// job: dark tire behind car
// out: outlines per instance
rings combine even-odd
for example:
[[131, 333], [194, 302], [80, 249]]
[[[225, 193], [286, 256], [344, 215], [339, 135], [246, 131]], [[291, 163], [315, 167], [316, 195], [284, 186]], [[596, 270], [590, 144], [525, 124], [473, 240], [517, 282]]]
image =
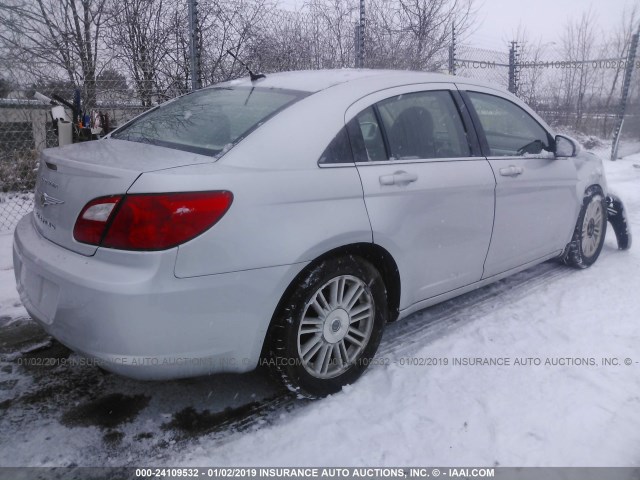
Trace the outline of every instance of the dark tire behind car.
[[605, 238], [607, 225], [607, 206], [605, 198], [601, 191], [598, 187], [592, 186], [585, 193], [582, 207], [576, 224], [571, 242], [566, 248], [563, 260], [566, 264], [578, 268], [586, 268], [592, 265], [596, 261], [599, 256], [603, 246]]

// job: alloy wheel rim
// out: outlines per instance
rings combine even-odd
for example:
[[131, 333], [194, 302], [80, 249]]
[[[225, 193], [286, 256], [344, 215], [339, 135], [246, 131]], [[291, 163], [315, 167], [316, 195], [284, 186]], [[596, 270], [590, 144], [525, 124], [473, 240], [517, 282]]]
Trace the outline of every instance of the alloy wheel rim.
[[349, 369], [360, 356], [367, 345], [371, 336], [375, 315], [375, 307], [372, 294], [366, 284], [358, 278], [350, 275], [342, 275], [332, 279], [316, 290], [307, 303], [298, 329], [297, 340], [298, 356], [305, 370], [312, 376], [322, 379], [334, 378]]
[[585, 256], [592, 257], [595, 253], [600, 242], [603, 231], [603, 209], [600, 201], [594, 199], [587, 207], [583, 221], [582, 230], [582, 249]]

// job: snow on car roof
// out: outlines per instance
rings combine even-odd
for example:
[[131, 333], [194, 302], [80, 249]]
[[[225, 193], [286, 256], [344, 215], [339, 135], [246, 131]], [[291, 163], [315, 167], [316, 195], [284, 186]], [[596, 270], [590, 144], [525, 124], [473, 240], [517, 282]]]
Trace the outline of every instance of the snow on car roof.
[[[351, 69], [337, 69], [333, 70], [315, 70], [295, 71], [267, 74], [266, 78], [251, 82], [248, 76], [220, 84], [218, 86], [258, 86], [272, 88], [279, 88], [312, 92], [316, 92], [336, 85], [375, 77], [379, 79], [386, 77], [398, 84], [418, 82], [451, 82], [457, 80], [457, 77], [436, 73], [395, 70]], [[469, 83], [467, 78], [464, 83]]]

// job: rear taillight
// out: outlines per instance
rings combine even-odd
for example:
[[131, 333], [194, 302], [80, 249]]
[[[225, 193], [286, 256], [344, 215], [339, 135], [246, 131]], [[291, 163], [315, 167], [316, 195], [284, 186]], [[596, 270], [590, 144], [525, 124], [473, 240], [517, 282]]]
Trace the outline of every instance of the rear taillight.
[[83, 209], [74, 229], [74, 237], [79, 241], [110, 248], [129, 250], [161, 250], [170, 248], [186, 242], [203, 233], [221, 219], [232, 203], [233, 195], [227, 191], [171, 193], [155, 194], [137, 194], [122, 196], [120, 202], [116, 201], [109, 213], [100, 217], [104, 221], [99, 237], [97, 226], [93, 225], [92, 235], [79, 236], [78, 232], [82, 233], [86, 222], [94, 221], [83, 217], [95, 206], [103, 204], [104, 198], [93, 200]]
[[99, 245], [104, 233], [109, 220], [114, 212], [115, 208], [122, 198], [121, 195], [96, 198], [89, 202], [82, 210], [74, 226], [74, 238], [79, 242], [95, 245]]

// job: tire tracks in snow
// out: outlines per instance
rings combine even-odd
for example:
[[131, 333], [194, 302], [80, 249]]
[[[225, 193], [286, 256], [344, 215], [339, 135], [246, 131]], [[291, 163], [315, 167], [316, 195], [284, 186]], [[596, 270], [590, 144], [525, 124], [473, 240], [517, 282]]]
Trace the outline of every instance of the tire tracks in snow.
[[516, 302], [546, 287], [552, 282], [576, 273], [575, 269], [550, 261], [536, 266], [507, 278], [415, 313], [405, 319], [388, 325], [378, 352], [379, 356], [398, 356], [414, 353], [428, 343], [446, 335], [451, 331], [485, 316], [495, 309], [497, 298], [500, 302], [500, 306]]
[[[387, 357], [396, 358], [414, 353], [429, 343], [448, 334], [453, 333], [462, 326], [473, 322], [494, 310], [497, 299], [501, 306], [518, 301], [527, 296], [532, 295], [556, 281], [577, 272], [572, 268], [550, 261], [536, 266], [490, 285], [481, 288], [415, 313], [404, 319], [387, 325], [383, 338], [376, 357]], [[211, 432], [207, 434], [207, 440], [222, 442], [237, 433], [264, 427], [276, 423], [283, 414], [298, 411], [314, 401], [297, 398], [293, 393], [284, 393], [257, 405], [244, 417], [221, 423]], [[369, 369], [386, 368], [379, 365], [372, 365]]]
[[[243, 401], [226, 403], [234, 407], [210, 408], [202, 398], [198, 401], [181, 403], [184, 408], [173, 407], [172, 399], [178, 390], [190, 391], [201, 397], [207, 388], [207, 382], [194, 382], [195, 386], [182, 382], [156, 388], [117, 378], [88, 367], [63, 367], [49, 370], [32, 369], [30, 373], [35, 376], [8, 401], [4, 408], [19, 409], [18, 416], [42, 416], [51, 420], [59, 420], [58, 408], [69, 410], [68, 400], [81, 404], [80, 413], [117, 393], [147, 395], [151, 398], [149, 409], [156, 413], [167, 411], [165, 422], [154, 421], [153, 438], [145, 439], [144, 434], [147, 430], [146, 417], [123, 429], [104, 430], [105, 439], [110, 439], [109, 435], [126, 433], [123, 441], [109, 444], [98, 441], [89, 445], [82, 457], [91, 463], [100, 458], [121, 464], [135, 464], [139, 458], [151, 459], [155, 462], [171, 459], [176, 452], [193, 450], [204, 439], [208, 446], [230, 442], [236, 437], [281, 422], [297, 412], [301, 412], [314, 401], [297, 398], [294, 394], [271, 387], [271, 393], [266, 398], [252, 399], [246, 395]], [[387, 326], [377, 356], [393, 359], [405, 355], [410, 356], [439, 338], [455, 334], [462, 327], [489, 315], [496, 309], [538, 293], [541, 288], [552, 288], [555, 282], [576, 272], [572, 269], [552, 262], [548, 262], [461, 296], [433, 306]], [[28, 338], [14, 338], [23, 355], [67, 356], [70, 352], [64, 350], [52, 352], [58, 344], [37, 352], [48, 337], [29, 323], [24, 325]], [[4, 326], [16, 329], [22, 324], [14, 319]], [[55, 395], [56, 401], [41, 404], [49, 395]], [[7, 378], [26, 374], [15, 369]], [[386, 367], [374, 364], [370, 367], [372, 371]]]

